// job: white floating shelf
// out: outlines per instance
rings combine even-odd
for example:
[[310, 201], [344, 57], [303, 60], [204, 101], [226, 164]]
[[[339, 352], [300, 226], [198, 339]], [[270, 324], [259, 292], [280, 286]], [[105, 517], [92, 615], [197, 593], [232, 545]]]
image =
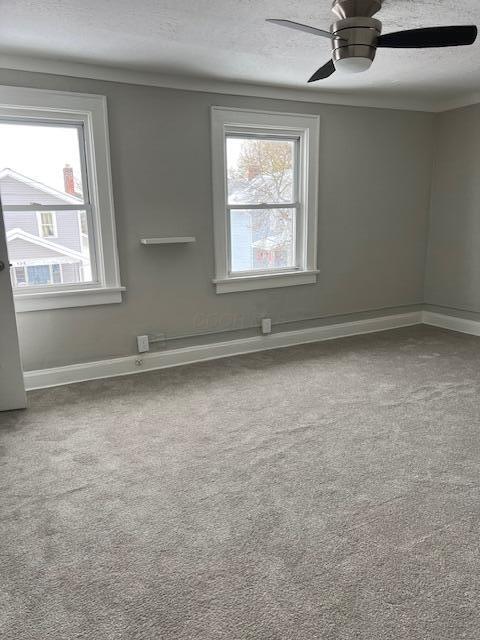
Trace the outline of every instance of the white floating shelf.
[[196, 241], [196, 237], [165, 237], [161, 238], [145, 238], [141, 239], [141, 243], [145, 245], [173, 244], [179, 244], [192, 243]]

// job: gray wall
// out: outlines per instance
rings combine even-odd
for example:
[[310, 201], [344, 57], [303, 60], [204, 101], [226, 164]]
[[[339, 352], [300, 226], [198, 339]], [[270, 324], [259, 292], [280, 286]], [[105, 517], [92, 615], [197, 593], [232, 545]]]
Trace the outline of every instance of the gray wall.
[[433, 175], [429, 241], [425, 285], [425, 301], [431, 305], [463, 310], [480, 312], [480, 105], [476, 105], [437, 115], [435, 160]]
[[[265, 314], [278, 323], [421, 303], [423, 299], [424, 270], [431, 172], [434, 116], [423, 113], [338, 106], [199, 93], [1, 70], [0, 83], [102, 94], [108, 97], [112, 166], [122, 280], [127, 289], [123, 304], [18, 314], [23, 363], [27, 370], [135, 353], [135, 334], [162, 332], [169, 336], [208, 330], [251, 327]], [[218, 105], [321, 114], [321, 143], [319, 233], [319, 284], [263, 291], [217, 295], [211, 282], [214, 273], [209, 108]], [[142, 236], [195, 235], [198, 243], [184, 246], [143, 247], [138, 241]]]

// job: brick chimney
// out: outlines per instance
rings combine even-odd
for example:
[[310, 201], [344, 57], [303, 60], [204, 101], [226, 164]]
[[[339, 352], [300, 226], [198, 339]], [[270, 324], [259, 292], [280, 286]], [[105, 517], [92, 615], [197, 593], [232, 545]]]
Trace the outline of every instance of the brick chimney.
[[75, 195], [75, 189], [73, 169], [69, 164], [66, 164], [63, 169], [64, 184], [64, 188], [65, 192], [71, 195]]

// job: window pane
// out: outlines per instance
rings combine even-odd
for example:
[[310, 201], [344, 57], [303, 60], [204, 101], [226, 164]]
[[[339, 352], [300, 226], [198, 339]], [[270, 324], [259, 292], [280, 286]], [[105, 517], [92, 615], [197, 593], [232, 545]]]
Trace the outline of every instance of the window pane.
[[84, 204], [83, 194], [79, 130], [77, 126], [59, 125], [31, 124], [0, 121], [0, 192], [4, 209], [11, 205], [31, 205], [36, 202], [43, 205]]
[[36, 285], [45, 285], [51, 283], [51, 278], [50, 269], [49, 265], [38, 265], [34, 266], [27, 266], [27, 276], [29, 284]]
[[239, 209], [230, 211], [231, 261], [231, 272], [239, 272], [261, 270], [276, 270], [286, 268], [295, 268], [296, 264], [295, 253], [295, 231], [296, 209], [241, 210]]
[[[14, 287], [38, 286], [92, 282], [92, 272], [88, 236], [81, 232], [80, 212], [76, 210], [70, 211], [56, 211], [53, 218], [57, 221], [54, 225], [55, 234], [52, 238], [44, 234], [46, 226], [38, 223], [43, 219], [34, 211], [17, 211], [4, 213], [9, 260], [12, 265], [12, 280]], [[26, 268], [27, 278], [21, 276], [21, 268]]]
[[40, 228], [41, 236], [47, 238], [56, 236], [55, 227], [55, 215], [51, 212], [43, 211], [45, 212], [40, 212]]
[[[16, 280], [16, 284], [17, 286], [21, 286], [26, 284], [26, 279], [25, 268], [23, 267], [17, 267], [15, 268], [14, 269], [14, 276]], [[15, 282], [14, 285], [15, 287]]]
[[61, 283], [61, 268], [59, 264], [54, 264], [51, 266], [52, 278], [52, 282], [55, 284]]
[[296, 141], [264, 138], [250, 138], [226, 137], [228, 204], [268, 204], [291, 203], [295, 202], [294, 170]]

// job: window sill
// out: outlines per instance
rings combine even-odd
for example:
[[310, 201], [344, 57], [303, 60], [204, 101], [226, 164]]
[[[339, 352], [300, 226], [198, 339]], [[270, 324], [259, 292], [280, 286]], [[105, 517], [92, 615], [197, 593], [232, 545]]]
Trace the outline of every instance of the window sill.
[[125, 291], [125, 287], [100, 287], [96, 288], [90, 288], [60, 291], [60, 290], [23, 293], [14, 293], [15, 309], [17, 313], [28, 312], [42, 310], [67, 308], [118, 303], [122, 303], [122, 292]]
[[316, 283], [317, 279], [318, 270], [306, 270], [302, 271], [288, 272], [265, 275], [266, 274], [233, 277], [221, 279], [214, 279], [213, 282], [216, 286], [216, 293], [219, 294], [254, 290], [275, 288]]

